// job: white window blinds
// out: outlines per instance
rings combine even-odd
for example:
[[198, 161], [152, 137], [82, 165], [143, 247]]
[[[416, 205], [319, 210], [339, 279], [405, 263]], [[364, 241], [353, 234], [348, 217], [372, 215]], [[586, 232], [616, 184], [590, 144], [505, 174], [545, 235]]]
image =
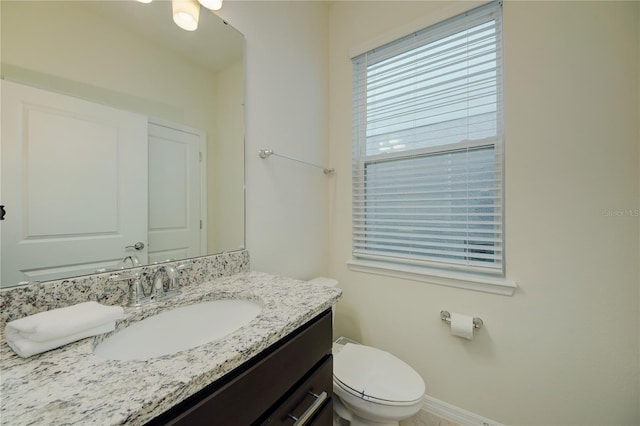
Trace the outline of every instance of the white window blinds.
[[357, 258], [503, 275], [503, 151], [501, 4], [493, 2], [353, 58], [353, 256]]

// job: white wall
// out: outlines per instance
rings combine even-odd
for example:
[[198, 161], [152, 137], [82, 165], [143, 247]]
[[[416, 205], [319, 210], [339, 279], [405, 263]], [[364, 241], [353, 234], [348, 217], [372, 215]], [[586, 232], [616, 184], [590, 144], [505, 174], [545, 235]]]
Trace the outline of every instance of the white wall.
[[318, 169], [272, 156], [264, 161], [258, 157], [258, 151], [263, 148], [308, 161], [323, 164], [328, 160], [327, 140], [328, 128], [328, 16], [327, 5], [321, 2], [239, 1], [227, 1], [219, 14], [246, 36], [246, 231], [247, 247], [250, 251], [252, 269], [305, 279], [326, 272], [328, 251], [327, 194], [331, 180]]
[[[336, 332], [391, 351], [411, 364], [425, 379], [429, 395], [506, 424], [639, 424], [639, 224], [638, 216], [609, 217], [607, 211], [639, 209], [638, 57], [639, 47], [639, 3], [635, 2], [506, 2], [504, 6], [506, 140], [506, 237], [508, 278], [517, 280], [519, 288], [512, 298], [348, 271], [345, 263], [351, 256], [351, 201], [350, 176], [344, 172], [337, 177], [330, 213], [330, 273], [342, 282], [345, 297], [337, 305]], [[452, 3], [424, 2], [361, 2], [334, 2], [330, 10], [330, 161], [338, 170], [349, 171], [351, 155], [351, 69], [348, 50], [402, 28], [410, 28], [426, 17], [442, 14]], [[441, 309], [479, 316], [486, 322], [472, 342], [453, 337], [438, 315]]]

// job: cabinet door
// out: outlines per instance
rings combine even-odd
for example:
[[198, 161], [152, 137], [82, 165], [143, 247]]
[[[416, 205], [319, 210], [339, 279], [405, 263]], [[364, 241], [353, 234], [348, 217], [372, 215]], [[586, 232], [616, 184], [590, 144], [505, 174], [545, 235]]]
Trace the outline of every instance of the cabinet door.
[[332, 422], [332, 416], [328, 416], [328, 423], [326, 412], [332, 413], [332, 396], [333, 358], [329, 354], [324, 362], [317, 366], [308, 378], [296, 388], [290, 396], [263, 422], [263, 426], [290, 426], [299, 420], [305, 425], [329, 426]]

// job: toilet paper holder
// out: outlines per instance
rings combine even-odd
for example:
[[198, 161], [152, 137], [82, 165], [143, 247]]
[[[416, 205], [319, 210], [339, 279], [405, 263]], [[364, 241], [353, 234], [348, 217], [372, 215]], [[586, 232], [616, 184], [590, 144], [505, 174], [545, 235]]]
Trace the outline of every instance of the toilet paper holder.
[[[440, 317], [442, 321], [449, 323], [451, 323], [451, 315], [448, 311], [444, 310], [440, 312]], [[474, 329], [478, 329], [482, 327], [483, 325], [483, 321], [481, 318], [477, 317], [473, 317], [473, 323]]]

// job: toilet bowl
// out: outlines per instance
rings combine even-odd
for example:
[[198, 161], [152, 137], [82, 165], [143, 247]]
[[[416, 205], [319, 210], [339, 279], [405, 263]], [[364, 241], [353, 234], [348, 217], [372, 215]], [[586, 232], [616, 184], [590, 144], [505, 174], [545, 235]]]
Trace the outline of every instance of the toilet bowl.
[[[359, 344], [342, 337], [333, 344], [333, 370], [334, 410], [338, 417], [349, 422], [351, 426], [398, 426], [400, 421], [415, 415], [421, 409], [425, 386], [422, 377], [406, 363], [389, 353], [376, 348]], [[338, 281], [329, 278], [319, 277], [309, 281], [314, 284], [338, 287]]]
[[350, 422], [352, 426], [381, 425], [397, 426], [399, 421], [415, 415], [421, 408], [425, 385], [419, 374], [408, 365], [391, 354], [370, 346], [348, 343], [341, 347], [334, 345], [334, 366], [333, 385], [334, 395], [338, 398], [336, 412], [342, 418]]

